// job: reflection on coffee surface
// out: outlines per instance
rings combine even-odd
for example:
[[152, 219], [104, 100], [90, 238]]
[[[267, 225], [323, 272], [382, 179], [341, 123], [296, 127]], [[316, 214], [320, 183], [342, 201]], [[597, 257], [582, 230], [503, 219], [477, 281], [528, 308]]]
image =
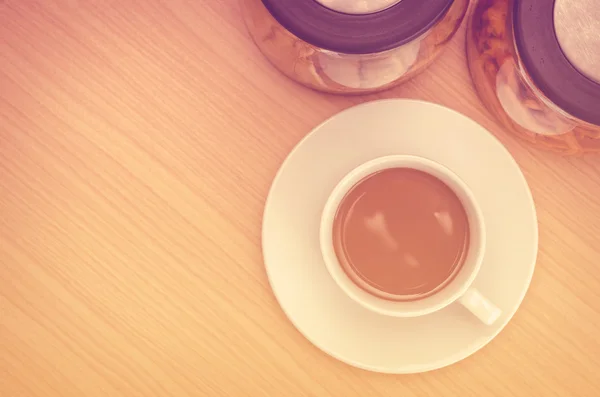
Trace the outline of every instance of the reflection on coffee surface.
[[343, 269], [353, 282], [373, 295], [392, 300], [414, 300], [424, 298], [439, 291], [452, 281], [464, 263], [469, 244], [469, 226], [467, 214], [459, 198], [454, 191], [438, 178], [424, 172], [408, 168], [391, 168], [372, 174], [360, 181], [346, 194], [337, 211], [333, 228], [333, 241], [336, 254]]

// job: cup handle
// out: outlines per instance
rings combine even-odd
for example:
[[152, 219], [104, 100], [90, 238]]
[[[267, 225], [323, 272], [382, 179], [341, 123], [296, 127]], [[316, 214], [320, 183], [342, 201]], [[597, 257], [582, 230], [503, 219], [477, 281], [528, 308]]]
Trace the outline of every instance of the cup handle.
[[501, 314], [501, 310], [475, 289], [471, 288], [459, 299], [459, 302], [485, 324], [490, 325], [497, 321]]

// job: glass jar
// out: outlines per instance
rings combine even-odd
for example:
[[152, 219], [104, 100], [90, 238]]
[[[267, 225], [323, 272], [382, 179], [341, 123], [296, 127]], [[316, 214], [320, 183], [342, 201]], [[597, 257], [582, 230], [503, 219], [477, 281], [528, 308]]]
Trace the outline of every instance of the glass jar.
[[600, 8], [596, 0], [480, 0], [476, 6], [469, 23], [467, 35], [467, 56], [472, 79], [482, 101], [507, 130], [539, 147], [568, 155], [589, 152], [600, 152]]
[[427, 67], [439, 54], [456, 32], [464, 17], [470, 0], [241, 0], [242, 11], [249, 31], [256, 44], [273, 65], [290, 78], [313, 89], [331, 93], [346, 94], [367, 93], [386, 89], [406, 81]]

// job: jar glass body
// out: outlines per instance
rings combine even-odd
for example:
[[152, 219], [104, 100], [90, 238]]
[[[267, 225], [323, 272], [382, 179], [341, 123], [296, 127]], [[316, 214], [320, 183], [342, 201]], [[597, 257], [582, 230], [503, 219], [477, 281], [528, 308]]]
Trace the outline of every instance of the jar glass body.
[[531, 143], [537, 147], [568, 155], [590, 152], [600, 152], [600, 126], [587, 123], [572, 116], [556, 105], [541, 92], [532, 81], [521, 61], [515, 44], [512, 13], [514, 0], [480, 0], [476, 6], [468, 25], [466, 42], [468, 63], [473, 82], [483, 103], [498, 120], [506, 130]]
[[399, 47], [379, 53], [363, 54], [345, 54], [316, 47], [299, 38], [284, 28], [271, 14], [261, 0], [240, 0], [245, 21], [252, 38], [261, 51], [276, 68], [292, 79], [308, 87], [325, 92], [340, 94], [359, 94], [385, 90], [408, 80], [426, 68], [440, 53], [457, 31], [468, 9], [469, 0], [456, 0], [439, 21], [430, 29], [419, 37]]

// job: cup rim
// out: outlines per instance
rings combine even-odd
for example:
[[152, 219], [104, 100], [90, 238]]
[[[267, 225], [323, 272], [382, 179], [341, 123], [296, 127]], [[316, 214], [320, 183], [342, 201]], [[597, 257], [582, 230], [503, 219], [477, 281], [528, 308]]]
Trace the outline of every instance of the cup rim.
[[[470, 288], [478, 274], [482, 264], [486, 241], [485, 226], [482, 212], [477, 201], [468, 185], [453, 172], [443, 165], [427, 158], [411, 155], [389, 155], [370, 160], [354, 168], [339, 181], [330, 194], [322, 211], [319, 234], [321, 253], [327, 269], [337, 285], [352, 299], [371, 311], [386, 315], [400, 317], [417, 317], [438, 311], [457, 301]], [[475, 221], [478, 234], [476, 246], [469, 245], [469, 255], [473, 255], [474, 261], [468, 276], [452, 294], [444, 300], [419, 308], [416, 302], [431, 301], [435, 301], [435, 297], [455, 283], [456, 279], [434, 294], [425, 298], [412, 301], [391, 301], [376, 296], [364, 290], [353, 282], [347, 275], [340, 265], [333, 247], [333, 222], [339, 206], [349, 190], [362, 179], [379, 171], [394, 168], [412, 168], [428, 172], [416, 166], [421, 166], [436, 171], [438, 175], [432, 175], [439, 178], [439, 173], [444, 175], [443, 183], [455, 185], [449, 187], [454, 190], [458, 188], [468, 203], [463, 202], [463, 206], [469, 206], [472, 211], [474, 219], [469, 218], [469, 227], [473, 229], [472, 221]], [[464, 272], [464, 267], [459, 271], [459, 275]]]

